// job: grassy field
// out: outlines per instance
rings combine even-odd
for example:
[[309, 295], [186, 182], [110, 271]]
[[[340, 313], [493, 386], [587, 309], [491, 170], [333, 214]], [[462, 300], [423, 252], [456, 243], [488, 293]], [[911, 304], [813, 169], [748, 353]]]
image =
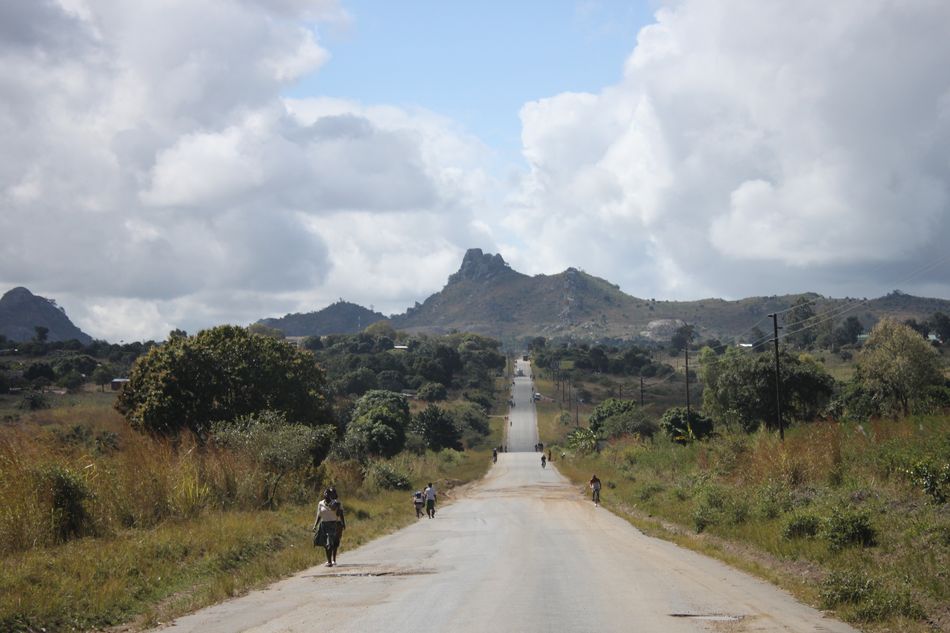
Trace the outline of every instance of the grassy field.
[[[110, 407], [111, 399], [82, 393], [72, 405], [24, 414], [0, 431], [0, 631], [79, 630], [129, 624], [134, 628], [150, 626], [280, 578], [322, 561], [323, 553], [312, 548], [310, 527], [319, 490], [331, 482], [337, 486], [349, 516], [341, 555], [365, 541], [409, 524], [416, 519], [407, 490], [386, 490], [357, 463], [330, 461], [286, 476], [277, 510], [257, 510], [264, 475], [257, 464], [239, 456], [183, 443], [161, 442], [135, 434]], [[407, 477], [414, 489], [434, 481], [446, 500], [454, 487], [482, 476], [490, 464], [490, 445], [500, 443], [503, 418], [492, 418], [490, 435], [480, 450], [428, 452], [424, 455], [401, 454], [376, 466]]]
[[[603, 504], [646, 531], [719, 557], [782, 585], [807, 602], [832, 611], [866, 631], [950, 631], [950, 516], [944, 495], [950, 494], [950, 418], [935, 417], [852, 425], [825, 423], [793, 427], [783, 444], [772, 434], [734, 435], [683, 447], [659, 438], [651, 443], [630, 439], [609, 444], [599, 454], [570, 455], [556, 463], [559, 470], [579, 485], [579, 493], [594, 471], [604, 481]], [[564, 431], [544, 412], [546, 441], [558, 441]]]

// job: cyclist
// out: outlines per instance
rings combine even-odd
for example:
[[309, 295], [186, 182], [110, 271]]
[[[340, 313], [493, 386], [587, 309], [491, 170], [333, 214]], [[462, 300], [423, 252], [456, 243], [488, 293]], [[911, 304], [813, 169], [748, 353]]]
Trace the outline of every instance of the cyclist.
[[546, 467], [546, 457], [542, 452], [541, 459], [541, 465], [543, 469]]

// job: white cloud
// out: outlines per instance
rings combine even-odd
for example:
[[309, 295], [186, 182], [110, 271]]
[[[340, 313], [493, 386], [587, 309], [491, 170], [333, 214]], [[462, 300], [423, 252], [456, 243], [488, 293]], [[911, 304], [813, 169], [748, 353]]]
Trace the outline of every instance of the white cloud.
[[[832, 3], [720, 2], [685, 0], [659, 10], [656, 23], [641, 30], [621, 83], [595, 95], [567, 93], [526, 105], [522, 110], [524, 154], [531, 167], [512, 203], [519, 215], [509, 223], [538, 256], [523, 264], [550, 271], [574, 264], [621, 282], [626, 290], [643, 295], [753, 294], [808, 290], [831, 291], [870, 280], [851, 277], [865, 264], [883, 262], [893, 266], [873, 269], [878, 280], [943, 251], [950, 235], [950, 172], [948, 168], [950, 78], [943, 61], [950, 58], [950, 7], [940, 2], [901, 3], [852, 0]], [[946, 280], [946, 267], [931, 273]]]
[[[341, 294], [373, 302], [370, 291], [379, 288], [392, 309], [434, 276], [409, 274], [419, 256], [428, 258], [427, 270], [447, 276], [471, 239], [467, 230], [487, 179], [478, 161], [485, 148], [447, 121], [429, 113], [327, 100], [286, 101], [280, 94], [292, 81], [319, 68], [329, 57], [316, 37], [318, 22], [345, 22], [349, 18], [334, 0], [168, 0], [130, 3], [118, 0], [45, 1], [4, 4], [0, 11], [0, 136], [5, 142], [0, 158], [0, 231], [14, 239], [0, 244], [0, 283], [24, 285], [68, 304], [79, 325], [95, 336], [114, 338], [162, 337], [172, 325], [193, 329], [224, 321], [248, 322], [283, 309], [318, 309]], [[367, 292], [346, 292], [349, 282]], [[387, 273], [371, 283], [364, 281], [380, 271]]]

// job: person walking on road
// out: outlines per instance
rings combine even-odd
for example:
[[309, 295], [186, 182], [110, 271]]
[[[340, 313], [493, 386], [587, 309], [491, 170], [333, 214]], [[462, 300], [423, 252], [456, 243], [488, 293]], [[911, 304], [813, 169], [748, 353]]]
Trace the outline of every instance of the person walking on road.
[[599, 505], [600, 499], [601, 482], [595, 473], [590, 480], [589, 485], [592, 491], [592, 499], [595, 505]]
[[429, 519], [434, 518], [435, 514], [436, 491], [432, 483], [429, 482], [424, 492], [426, 511]]
[[541, 464], [543, 470], [546, 466], [546, 457], [542, 452], [541, 459]]
[[496, 463], [497, 461], [498, 456], [498, 452], [497, 448], [493, 448], [492, 451], [492, 459], [493, 463]]
[[343, 509], [338, 499], [333, 498], [335, 490], [329, 488], [325, 490], [323, 499], [318, 504], [315, 521], [312, 530], [316, 532], [313, 545], [325, 547], [327, 561], [326, 566], [331, 567], [335, 564], [337, 552], [345, 525]]
[[424, 499], [422, 491], [417, 490], [413, 495], [413, 503], [415, 510], [417, 519], [422, 517], [423, 513]]

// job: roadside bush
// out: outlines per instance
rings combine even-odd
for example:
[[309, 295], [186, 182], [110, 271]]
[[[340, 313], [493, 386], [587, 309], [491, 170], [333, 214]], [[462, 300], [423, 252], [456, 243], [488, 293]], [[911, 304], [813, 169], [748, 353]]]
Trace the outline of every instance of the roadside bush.
[[687, 411], [685, 407], [674, 407], [667, 410], [660, 419], [660, 427], [672, 441], [684, 445], [696, 440], [701, 440], [711, 435], [713, 431], [713, 420], [695, 411], [690, 411], [687, 420]]
[[24, 395], [18, 405], [19, 410], [34, 411], [50, 408], [50, 404], [47, 398], [43, 394], [36, 392], [32, 392]]
[[859, 545], [863, 547], [868, 547], [876, 545], [877, 539], [877, 533], [871, 522], [868, 513], [851, 511], [846, 509], [836, 508], [824, 523], [823, 535], [834, 552], [853, 545]]
[[853, 617], [859, 621], [870, 622], [879, 621], [895, 615], [919, 620], [925, 616], [923, 609], [907, 590], [889, 590], [883, 586], [880, 580], [872, 578], [861, 572], [846, 570], [833, 571], [821, 584], [820, 597], [822, 608], [830, 609], [845, 605], [853, 605]]
[[55, 464], [43, 468], [34, 473], [39, 497], [46, 500], [51, 510], [50, 514], [51, 530], [57, 540], [62, 542], [94, 533], [91, 516], [86, 507], [86, 502], [94, 497], [83, 478], [67, 467]]
[[807, 538], [817, 536], [821, 529], [821, 519], [813, 514], [797, 514], [788, 518], [783, 527], [782, 533], [783, 539], [790, 540], [800, 538]]
[[792, 506], [792, 497], [791, 492], [787, 485], [782, 482], [769, 481], [758, 490], [756, 502], [758, 514], [766, 519], [773, 519], [790, 510]]
[[407, 474], [400, 471], [394, 466], [386, 462], [371, 462], [367, 468], [366, 479], [374, 486], [379, 489], [392, 490], [409, 490], [411, 487], [411, 482]]
[[912, 483], [931, 498], [934, 504], [945, 504], [950, 496], [950, 461], [939, 466], [934, 460], [918, 460], [908, 468], [902, 470]]

